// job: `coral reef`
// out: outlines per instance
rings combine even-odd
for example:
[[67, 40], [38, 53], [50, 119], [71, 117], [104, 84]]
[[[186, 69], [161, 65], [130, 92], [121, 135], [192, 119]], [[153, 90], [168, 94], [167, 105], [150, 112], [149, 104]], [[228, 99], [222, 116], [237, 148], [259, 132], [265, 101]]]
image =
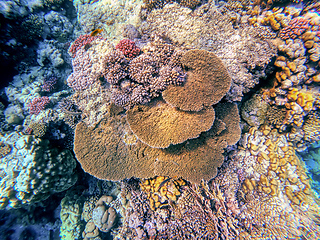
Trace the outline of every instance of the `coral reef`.
[[135, 42], [129, 39], [122, 39], [124, 40], [120, 40], [118, 44], [115, 47], [115, 48], [120, 50], [124, 55], [125, 57], [130, 58], [136, 57], [140, 53], [141, 49], [136, 46]]
[[279, 31], [279, 34], [280, 38], [284, 40], [289, 39], [294, 39], [303, 34], [309, 27], [309, 20], [306, 19], [302, 17], [298, 17], [291, 20], [288, 25], [290, 26], [284, 28]]
[[68, 39], [72, 34], [73, 30], [73, 26], [69, 19], [65, 16], [59, 13], [54, 11], [51, 11], [44, 16], [45, 22], [49, 28], [50, 30], [50, 36], [55, 39], [61, 42], [64, 42], [68, 40]]
[[70, 51], [69, 52], [73, 58], [76, 56], [77, 51], [81, 49], [81, 48], [85, 48], [86, 51], [89, 47], [90, 48], [92, 42], [97, 39], [99, 38], [103, 39], [99, 36], [92, 36], [89, 34], [84, 34], [86, 35], [81, 35], [76, 39], [75, 40], [71, 45], [68, 51]]
[[29, 113], [32, 114], [36, 114], [36, 115], [40, 113], [41, 111], [41, 110], [45, 109], [45, 108], [50, 102], [50, 101], [49, 97], [45, 96], [37, 98], [35, 98], [30, 102], [28, 106], [29, 108]]
[[264, 100], [261, 94], [254, 94], [250, 99], [245, 102], [244, 103], [241, 108], [241, 115], [242, 119], [246, 121], [250, 126], [254, 126], [258, 127], [264, 123], [266, 119], [266, 115], [269, 107], [268, 101]]
[[0, 209], [7, 208], [7, 209], [20, 207], [24, 204], [30, 204], [47, 199], [51, 194], [63, 191], [71, 187], [77, 179], [77, 174], [73, 173], [77, 163], [69, 150], [60, 150], [50, 147], [49, 141], [40, 139], [29, 135], [24, 135], [18, 132], [12, 132], [0, 137], [0, 140], [3, 145], [9, 145], [11, 150], [7, 155], [3, 155], [1, 159], [1, 177], [0, 186], [1, 190], [0, 201], [1, 202]]
[[192, 49], [200, 49], [210, 51], [219, 57], [225, 66], [232, 80], [231, 87], [227, 95], [227, 99], [231, 101], [241, 101], [243, 94], [247, 92], [259, 82], [259, 78], [266, 76], [264, 71], [270, 62], [272, 57], [276, 55], [276, 48], [274, 42], [263, 40], [257, 35], [257, 29], [244, 23], [234, 29], [228, 13], [220, 13], [225, 11], [225, 7], [222, 11], [212, 2], [211, 2], [200, 7], [193, 12], [188, 8], [182, 7], [175, 3], [166, 5], [161, 9], [153, 10], [147, 17], [146, 22], [138, 29], [143, 33], [147, 35], [158, 34], [162, 34], [178, 45]]
[[[151, 10], [157, 8], [161, 8], [166, 4], [173, 2], [169, 0], [143, 0], [143, 1], [145, 5], [143, 6], [149, 10]], [[201, 4], [201, 0], [176, 0], [174, 1], [178, 3], [182, 6], [187, 7], [193, 9], [197, 6]]]
[[90, 88], [96, 79], [91, 75], [93, 75], [91, 71], [92, 63], [88, 52], [86, 52], [82, 47], [79, 51], [78, 49], [76, 56], [72, 59], [73, 70], [72, 74], [68, 77], [67, 82], [68, 86], [77, 91], [79, 91]]
[[77, 13], [77, 19], [82, 28], [85, 33], [89, 33], [94, 29], [103, 29], [102, 36], [109, 40], [121, 40], [121, 28], [125, 25], [130, 24], [136, 27], [140, 25], [141, 21], [140, 15], [142, 4], [143, 6], [142, 0], [135, 0], [123, 2], [122, 0], [115, 0], [111, 2], [110, 0], [102, 1], [84, 1], [74, 0], [73, 3], [76, 9]]
[[304, 122], [304, 126], [303, 124], [302, 128], [304, 132], [304, 138], [306, 141], [313, 142], [320, 141], [320, 114], [319, 110], [317, 111], [313, 111], [308, 114], [305, 121]]
[[212, 107], [206, 108], [198, 112], [190, 112], [180, 111], [173, 107], [163, 102], [156, 102], [151, 106], [147, 106], [139, 105], [127, 111], [127, 120], [133, 133], [144, 143], [151, 147], [160, 148], [166, 148], [170, 146], [185, 142], [186, 140], [196, 138], [203, 132], [207, 131], [212, 127], [215, 117], [214, 111]]
[[60, 218], [62, 223], [60, 229], [60, 236], [62, 240], [75, 239], [79, 239], [81, 235], [81, 231], [83, 227], [81, 222], [81, 218], [82, 208], [85, 200], [84, 197], [80, 196], [73, 191], [67, 193], [65, 197], [61, 200], [60, 207], [61, 205]]
[[46, 40], [39, 44], [39, 47], [37, 51], [38, 56], [37, 57], [37, 61], [41, 67], [42, 66], [48, 65], [47, 61], [49, 61], [55, 69], [56, 68], [61, 67], [65, 62], [59, 49], [56, 48], [56, 46], [54, 46], [54, 41]]
[[[279, 134], [277, 130], [266, 126], [262, 126], [261, 129], [251, 128], [248, 134], [245, 134], [242, 141], [244, 147], [248, 147], [245, 151], [249, 153], [245, 158], [248, 158], [248, 163], [254, 161], [254, 165], [255, 171], [254, 175], [249, 173], [243, 184], [243, 191], [247, 193], [255, 189], [268, 195], [284, 198], [292, 204], [299, 205], [311, 203], [314, 201], [312, 195], [310, 181], [305, 172], [304, 166], [295, 153], [295, 150], [283, 134]], [[239, 153], [243, 156], [244, 153]]]
[[[182, 144], [171, 146], [166, 149], [160, 149], [152, 148], [138, 141], [131, 145], [126, 144], [125, 139], [132, 134], [124, 116], [118, 113], [109, 112], [109, 116], [94, 127], [89, 128], [83, 123], [77, 124], [75, 132], [74, 150], [77, 158], [84, 170], [99, 179], [118, 180], [134, 176], [146, 178], [158, 175], [173, 177], [177, 176], [193, 182], [199, 182], [203, 179], [210, 179], [215, 176], [217, 172], [216, 168], [220, 166], [224, 160], [223, 153], [226, 146], [235, 144], [240, 138], [239, 114], [236, 104], [226, 104], [216, 106], [216, 119], [221, 119], [215, 121], [212, 129], [205, 133], [201, 134], [199, 138], [186, 141]], [[225, 113], [222, 109], [226, 109]]]
[[159, 176], [151, 179], [147, 179], [140, 183], [141, 190], [147, 193], [148, 198], [150, 207], [154, 212], [157, 208], [163, 208], [169, 206], [169, 204], [175, 204], [180, 196], [181, 196], [181, 187], [186, 185], [186, 182], [182, 179], [181, 178], [177, 179], [166, 177]]
[[214, 54], [204, 50], [191, 50], [182, 55], [181, 62], [182, 66], [188, 69], [186, 83], [182, 86], [169, 86], [162, 94], [165, 101], [171, 105], [185, 111], [199, 111], [205, 107], [212, 106], [220, 101], [230, 89], [231, 79], [228, 74], [228, 73], [220, 59]]
[[185, 75], [181, 68], [179, 60], [181, 54], [179, 50], [175, 49], [173, 45], [166, 42], [158, 37], [154, 37], [143, 49], [143, 53], [136, 57], [131, 59], [126, 59], [125, 54], [118, 50], [115, 50], [106, 55], [104, 61], [105, 65], [104, 76], [106, 80], [112, 86], [112, 99], [114, 103], [127, 109], [134, 106], [136, 104], [145, 104], [151, 101], [152, 98], [158, 97], [165, 88], [169, 85], [182, 85], [185, 79]]

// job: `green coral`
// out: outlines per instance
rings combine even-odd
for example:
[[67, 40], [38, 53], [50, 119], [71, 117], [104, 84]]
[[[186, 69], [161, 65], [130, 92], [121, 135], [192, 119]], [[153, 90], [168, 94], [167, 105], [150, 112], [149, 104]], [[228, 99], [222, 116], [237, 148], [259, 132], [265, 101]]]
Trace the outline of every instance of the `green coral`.
[[73, 191], [69, 191], [66, 195], [62, 200], [60, 206], [61, 204], [60, 218], [62, 222], [60, 229], [60, 234], [61, 240], [81, 239], [81, 231], [82, 231], [84, 227], [84, 223], [81, 219], [81, 215], [84, 202], [84, 198], [81, 195], [81, 193], [77, 193]]
[[65, 149], [63, 150], [52, 148], [48, 140], [43, 140], [30, 135], [24, 135], [19, 132], [12, 132], [0, 137], [0, 142], [11, 147], [10, 153], [0, 158], [0, 209], [8, 208], [7, 209], [20, 207], [24, 204], [30, 204], [47, 199], [51, 194], [63, 191], [71, 187], [77, 181], [77, 175], [73, 173], [76, 166], [76, 162], [70, 151]]

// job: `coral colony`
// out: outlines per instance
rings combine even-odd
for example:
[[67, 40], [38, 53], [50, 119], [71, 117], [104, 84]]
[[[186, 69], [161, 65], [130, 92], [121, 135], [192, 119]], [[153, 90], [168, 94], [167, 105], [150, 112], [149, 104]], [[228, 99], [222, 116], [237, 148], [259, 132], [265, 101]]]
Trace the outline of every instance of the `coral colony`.
[[150, 0], [114, 1], [99, 0], [11, 1], [0, 0], [1, 27], [0, 54], [5, 74], [0, 99], [0, 239], [60, 239], [65, 240], [144, 239], [318, 239], [320, 234], [320, 5], [318, 1], [269, 0], [251, 1]]

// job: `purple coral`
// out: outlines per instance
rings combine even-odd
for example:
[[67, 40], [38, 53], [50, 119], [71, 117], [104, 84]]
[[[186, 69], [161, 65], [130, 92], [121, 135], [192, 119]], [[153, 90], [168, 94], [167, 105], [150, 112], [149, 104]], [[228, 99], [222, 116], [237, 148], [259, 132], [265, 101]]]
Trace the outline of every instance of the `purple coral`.
[[111, 84], [115, 85], [119, 83], [121, 79], [124, 79], [127, 75], [126, 69], [125, 65], [127, 64], [127, 60], [126, 60], [124, 55], [121, 51], [117, 50], [113, 51], [105, 57], [104, 63], [106, 67], [106, 68], [104, 72], [104, 76], [107, 82]]
[[45, 109], [45, 108], [50, 102], [50, 101], [49, 97], [45, 96], [41, 97], [38, 97], [33, 99], [28, 105], [29, 109], [29, 113], [32, 114], [39, 114], [41, 110]]
[[158, 38], [151, 42], [150, 42], [144, 53], [131, 59], [127, 59], [124, 53], [117, 49], [107, 54], [104, 61], [105, 67], [104, 76], [107, 82], [110, 83], [113, 90], [112, 97], [113, 102], [118, 105], [129, 108], [136, 104], [146, 104], [153, 98], [158, 97], [161, 93], [169, 85], [180, 85], [184, 83], [185, 79], [185, 75], [182, 70], [180, 61], [181, 55], [181, 51], [176, 51], [173, 46]]
[[54, 89], [57, 82], [57, 78], [53, 76], [49, 76], [51, 77], [47, 77], [45, 78], [43, 83], [41, 87], [44, 92], [50, 92]]
[[299, 17], [295, 18], [289, 22], [289, 26], [284, 28], [280, 30], [279, 34], [280, 38], [284, 40], [289, 39], [289, 38], [294, 39], [299, 36], [303, 33], [310, 27], [309, 22], [310, 24], [310, 20], [308, 20], [302, 17]]
[[80, 35], [72, 44], [69, 49], [70, 54], [71, 52], [72, 57], [75, 57], [78, 50], [82, 48], [82, 47], [89, 48], [92, 41], [93, 41], [98, 38], [103, 39], [101, 36], [91, 36], [90, 34], [86, 34], [84, 35]]
[[77, 91], [81, 91], [82, 90], [87, 89], [93, 84], [95, 80], [93, 76], [91, 76], [91, 72], [92, 62], [89, 55], [84, 49], [80, 49], [73, 60], [72, 59], [73, 70], [72, 74], [67, 78], [67, 82], [68, 86]]

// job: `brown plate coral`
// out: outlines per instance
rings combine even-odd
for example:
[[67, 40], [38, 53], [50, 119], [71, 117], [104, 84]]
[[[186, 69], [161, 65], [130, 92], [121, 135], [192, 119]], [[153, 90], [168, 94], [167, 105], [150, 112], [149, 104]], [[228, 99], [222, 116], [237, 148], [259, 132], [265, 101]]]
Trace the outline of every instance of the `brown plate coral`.
[[205, 50], [189, 50], [181, 57], [181, 62], [184, 67], [189, 70], [187, 73], [187, 79], [184, 85], [180, 86], [170, 86], [161, 94], [166, 102], [185, 111], [198, 111], [208, 106], [211, 106], [218, 103], [225, 95], [229, 91], [231, 84], [231, 79], [226, 68], [224, 66], [220, 59], [214, 54]]
[[[76, 126], [74, 150], [77, 158], [84, 170], [94, 176], [100, 179], [113, 180], [119, 180], [132, 177], [147, 178], [158, 175], [163, 175], [171, 177], [181, 177], [189, 181], [200, 183], [201, 179], [208, 180], [216, 176], [217, 168], [223, 163], [224, 157], [224, 148], [228, 145], [238, 141], [240, 137], [239, 121], [240, 121], [237, 105], [229, 103], [225, 103], [217, 106], [217, 112], [216, 119], [212, 128], [207, 132], [202, 133], [198, 138], [186, 141], [181, 144], [173, 145], [165, 149], [152, 148], [141, 142], [137, 139], [133, 141], [134, 136], [130, 130], [124, 114], [109, 115], [95, 127], [87, 127], [84, 123], [80, 123]], [[131, 138], [131, 142], [126, 140]]]
[[185, 142], [186, 140], [196, 138], [203, 132], [207, 131], [212, 127], [215, 117], [215, 113], [212, 107], [207, 108], [197, 112], [185, 112], [171, 106], [163, 101], [157, 101], [151, 106], [139, 105], [127, 111], [127, 119], [131, 129], [141, 141], [151, 147], [158, 148], [166, 148], [170, 146]]

